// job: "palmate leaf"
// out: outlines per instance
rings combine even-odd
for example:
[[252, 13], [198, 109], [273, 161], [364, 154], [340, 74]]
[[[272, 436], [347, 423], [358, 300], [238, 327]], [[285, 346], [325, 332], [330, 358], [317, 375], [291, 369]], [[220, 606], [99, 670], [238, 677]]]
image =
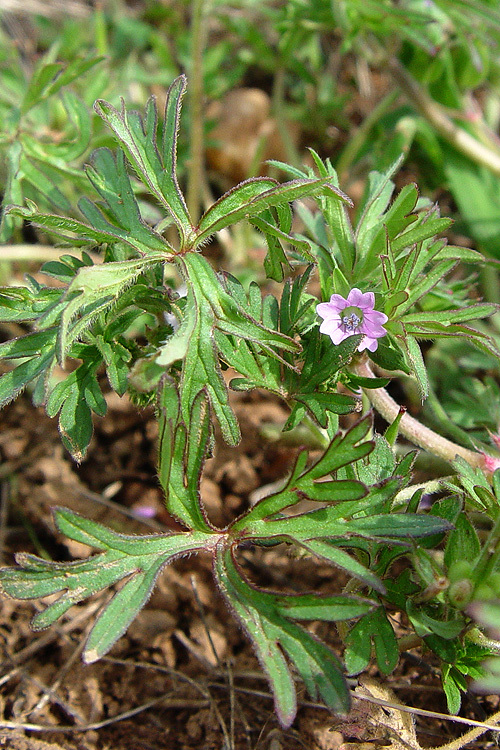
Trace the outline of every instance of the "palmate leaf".
[[150, 98], [147, 104], [144, 121], [137, 112], [127, 111], [123, 102], [120, 112], [106, 101], [98, 100], [94, 107], [96, 111], [112, 129], [119, 140], [130, 162], [143, 182], [161, 205], [173, 218], [178, 228], [181, 240], [181, 250], [191, 245], [193, 230], [185, 202], [177, 182], [176, 171], [176, 159], [177, 137], [180, 115], [181, 101], [186, 85], [186, 76], [181, 76], [174, 80], [169, 89], [166, 102], [161, 150], [156, 137], [157, 123], [157, 112], [154, 98]]
[[345, 571], [348, 575], [361, 581], [366, 585], [382, 593], [385, 593], [385, 587], [377, 575], [371, 571], [354, 557], [344, 550], [332, 543], [327, 539], [312, 539], [300, 542], [300, 547], [304, 549], [319, 558], [327, 561], [335, 567]]
[[198, 290], [191, 286], [188, 290], [183, 322], [173, 337], [160, 352], [156, 362], [161, 365], [168, 365], [173, 359], [183, 359], [182, 375], [180, 386], [182, 415], [185, 420], [189, 420], [191, 406], [200, 391], [204, 390], [207, 394], [220, 425], [225, 440], [231, 444], [238, 444], [240, 437], [239, 426], [228, 399], [228, 392], [220, 368], [214, 336], [216, 323], [213, 310], [205, 297]]
[[282, 361], [279, 354], [279, 348], [293, 351], [300, 348], [291, 338], [274, 330], [251, 316], [238, 301], [235, 281], [231, 282], [234, 296], [228, 293], [207, 260], [197, 253], [190, 252], [178, 259], [188, 288], [183, 319], [179, 328], [161, 349], [155, 361], [158, 365], [167, 367], [177, 360], [183, 360], [181, 383], [181, 406], [183, 418], [188, 421], [191, 407], [198, 393], [202, 390], [206, 392], [219, 422], [226, 441], [236, 444], [240, 436], [238, 424], [229, 404], [227, 390], [220, 369], [216, 340], [216, 330], [252, 342], [256, 348]]
[[389, 674], [397, 665], [399, 658], [398, 643], [392, 627], [383, 608], [379, 607], [367, 614], [358, 621], [349, 632], [345, 639], [345, 645], [344, 660], [348, 674], [355, 675], [365, 670], [370, 662], [372, 645], [373, 644], [378, 667], [383, 674]]
[[279, 327], [282, 332], [289, 336], [293, 337], [297, 332], [298, 325], [304, 315], [314, 302], [314, 297], [306, 297], [306, 290], [311, 274], [314, 269], [314, 264], [310, 264], [303, 273], [297, 276], [293, 279], [288, 279], [283, 287], [279, 308]]
[[[171, 257], [174, 250], [164, 238], [144, 222], [141, 216], [126, 169], [123, 152], [118, 151], [116, 157], [108, 148], [100, 148], [93, 153], [90, 165], [86, 166], [86, 175], [105, 202], [97, 204], [85, 197], [80, 200], [78, 205], [89, 224], [70, 218], [40, 213], [36, 205], [27, 199], [27, 208], [11, 205], [5, 209], [9, 213], [22, 218], [36, 225], [67, 238], [102, 243], [122, 241], [133, 248], [136, 253], [143, 255], [163, 254], [164, 260]], [[38, 187], [50, 197], [57, 199], [56, 188], [46, 176]], [[35, 165], [30, 166], [31, 171], [35, 170]], [[33, 180], [39, 179], [33, 174]]]
[[49, 175], [49, 170], [43, 162], [38, 162], [26, 154], [24, 149], [19, 162], [19, 167], [16, 176], [17, 179], [27, 183], [45, 198], [53, 207], [62, 212], [69, 213], [71, 209], [71, 205], [69, 201], [57, 186], [56, 182]]
[[102, 363], [102, 354], [96, 346], [78, 345], [72, 350], [72, 354], [82, 359], [81, 364], [53, 387], [47, 399], [46, 408], [48, 416], [53, 417], [59, 413], [59, 429], [63, 443], [78, 463], [84, 458], [93, 433], [92, 412], [103, 417], [108, 409], [97, 378], [97, 372]]
[[[341, 496], [344, 502], [348, 500], [358, 501], [367, 494], [366, 487], [361, 483], [356, 481], [346, 482], [320, 481], [340, 468], [369, 454], [374, 444], [370, 441], [361, 442], [365, 438], [370, 427], [370, 420], [365, 418], [347, 432], [344, 436], [337, 434], [321, 458], [310, 468], [306, 469], [308, 457], [307, 450], [300, 453], [290, 476], [284, 487], [277, 492], [260, 500], [255, 506], [233, 524], [233, 529], [251, 534], [257, 529], [265, 528], [268, 522], [264, 520], [297, 503], [302, 498], [320, 493], [322, 503], [329, 490], [324, 491], [322, 485], [326, 484], [335, 496], [334, 502], [340, 501]], [[333, 489], [334, 483], [339, 488]]]
[[216, 330], [215, 337], [217, 349], [222, 360], [226, 365], [233, 368], [244, 377], [233, 378], [229, 383], [232, 390], [251, 390], [257, 388], [262, 388], [279, 396], [284, 396], [280, 363], [258, 351], [257, 346], [240, 338], [229, 336]]
[[268, 247], [268, 252], [264, 260], [264, 266], [267, 277], [281, 282], [284, 277], [284, 267], [290, 269], [290, 263], [283, 248], [283, 244], [290, 244], [300, 256], [310, 262], [314, 261], [309, 242], [295, 237], [290, 233], [292, 224], [292, 212], [288, 203], [277, 207], [277, 220], [270, 209], [257, 216], [253, 216], [249, 219], [252, 224], [264, 234]]
[[[348, 538], [359, 537], [376, 541], [393, 542], [399, 540], [408, 540], [447, 532], [453, 527], [447, 521], [429, 515], [415, 514], [378, 514], [348, 520], [342, 517], [342, 503], [352, 499], [351, 485], [348, 485], [343, 499], [338, 506], [329, 506], [291, 517], [251, 522], [245, 530], [245, 535], [256, 539], [287, 538], [303, 542], [315, 539], [328, 539], [339, 542]], [[349, 510], [351, 514], [354, 510], [352, 501]], [[341, 485], [337, 499], [341, 493]]]
[[181, 410], [180, 398], [175, 383], [165, 380], [161, 388], [159, 403], [159, 462], [158, 475], [165, 494], [165, 501], [168, 511], [188, 527], [203, 531], [210, 531], [214, 529], [207, 519], [200, 504], [199, 486], [203, 466], [210, 442], [211, 432], [210, 416], [207, 397], [205, 391], [200, 391], [195, 398], [189, 414], [189, 420], [184, 419]]
[[[61, 90], [76, 78], [85, 74], [104, 58], [77, 58], [65, 67], [62, 63], [54, 63], [43, 60], [36, 66], [28, 84], [21, 80], [17, 81], [15, 93], [6, 87], [5, 94], [10, 106], [4, 129], [6, 133], [17, 132], [15, 140], [8, 146], [6, 157], [8, 168], [7, 183], [4, 187], [2, 204], [4, 208], [10, 205], [23, 205], [27, 195], [69, 213], [70, 203], [58, 187], [62, 175], [73, 180], [75, 189], [79, 181], [78, 173], [70, 167], [70, 161], [80, 156], [88, 146], [91, 135], [91, 117], [85, 104], [70, 90]], [[45, 137], [41, 143], [39, 136], [40, 128], [35, 126], [31, 110], [52, 96], [52, 104], [60, 104], [53, 96], [61, 92], [61, 100], [67, 114], [67, 122], [59, 122], [58, 131], [52, 142]], [[10, 238], [14, 229], [22, 226], [22, 218], [3, 211], [0, 230], [0, 242]]]
[[41, 318], [42, 325], [47, 319], [59, 321], [57, 344], [58, 359], [62, 364], [71, 344], [89, 327], [97, 315], [115, 305], [120, 296], [137, 278], [141, 273], [163, 261], [165, 257], [160, 252], [137, 260], [111, 262], [100, 265], [82, 266], [74, 277], [60, 301]]
[[492, 303], [476, 303], [463, 308], [457, 309], [444, 310], [436, 312], [429, 312], [431, 311], [416, 313], [406, 314], [400, 319], [404, 324], [413, 323], [440, 322], [445, 324], [456, 323], [461, 323], [466, 321], [483, 319], [496, 313], [500, 307], [496, 304]]
[[86, 166], [87, 177], [104, 200], [105, 204], [95, 204], [84, 198], [79, 203], [79, 208], [94, 228], [114, 231], [118, 237], [143, 253], [143, 248], [147, 248], [147, 252], [163, 252], [168, 259], [174, 251], [165, 239], [142, 220], [125, 165], [125, 158], [122, 151], [118, 150], [115, 156], [108, 148], [101, 148], [94, 151], [92, 155], [91, 164]]
[[383, 224], [379, 229], [372, 240], [368, 255], [368, 262], [384, 254], [386, 250], [387, 240], [391, 241], [406, 230], [408, 226], [417, 220], [417, 215], [413, 213], [418, 200], [418, 186], [413, 183], [406, 186], [401, 190], [384, 216]]
[[256, 589], [244, 579], [233, 557], [233, 551], [221, 541], [217, 548], [214, 563], [214, 575], [226, 602], [250, 638], [260, 662], [268, 677], [274, 697], [276, 710], [281, 724], [286, 727], [292, 723], [296, 713], [296, 693], [293, 679], [284, 653], [293, 664], [302, 678], [312, 699], [322, 698], [330, 709], [337, 714], [346, 714], [350, 706], [349, 692], [338, 659], [327, 646], [291, 620], [296, 619], [323, 619], [327, 620], [350, 619], [372, 609], [373, 601], [348, 597], [280, 596]]
[[218, 278], [208, 261], [198, 253], [191, 252], [186, 254], [182, 259], [183, 272], [186, 278], [186, 282], [192, 287], [199, 301], [203, 300], [211, 309], [218, 328], [225, 333], [241, 337], [247, 340], [252, 341], [264, 350], [269, 355], [279, 358], [275, 349], [279, 348], [289, 351], [298, 351], [301, 347], [288, 336], [270, 328], [264, 323], [254, 319], [234, 298], [234, 283], [231, 288], [232, 295], [226, 291], [223, 277]]
[[[285, 486], [277, 492], [263, 499], [233, 524], [232, 529], [246, 538], [259, 539], [273, 538], [305, 544], [313, 540], [322, 540], [335, 544], [340, 544], [347, 539], [356, 537], [377, 541], [397, 542], [442, 533], [453, 528], [447, 520], [430, 515], [407, 513], [398, 514], [382, 512], [407, 480], [406, 476], [394, 476], [370, 487], [354, 479], [336, 479], [334, 472], [368, 455], [373, 450], [373, 442], [363, 441], [371, 424], [366, 417], [342, 436], [337, 435], [323, 455], [312, 467], [306, 470], [307, 456], [306, 452], [299, 454], [296, 464]], [[304, 497], [328, 504], [316, 510], [286, 517], [279, 514], [283, 509], [296, 503]], [[333, 474], [334, 478], [324, 479]]]
[[350, 205], [351, 201], [340, 189], [330, 183], [329, 178], [306, 178], [293, 180], [282, 184], [268, 178], [252, 178], [231, 189], [209, 208], [201, 218], [196, 231], [196, 246], [202, 244], [213, 234], [223, 228], [246, 218], [257, 216], [267, 209], [271, 207], [292, 202], [297, 199], [313, 195], [328, 194]]
[[142, 255], [146, 255], [156, 252], [162, 252], [164, 259], [170, 257], [173, 251], [166, 241], [161, 239], [159, 235], [155, 237], [152, 231], [147, 233], [147, 245], [139, 238], [133, 237], [129, 231], [121, 229], [107, 221], [99, 210], [92, 202], [81, 198], [80, 207], [91, 222], [96, 222], [96, 227], [74, 219], [40, 212], [36, 204], [27, 198], [26, 203], [28, 207], [21, 207], [14, 205], [7, 206], [5, 210], [8, 215], [16, 216], [52, 233], [70, 240], [74, 244], [88, 244], [88, 242], [97, 244], [123, 242], [132, 247], [134, 251]]
[[18, 395], [27, 385], [41, 376], [47, 371], [51, 370], [55, 363], [56, 343], [57, 332], [55, 328], [50, 328], [45, 330], [31, 333], [21, 337], [0, 344], [0, 359], [13, 360], [22, 360], [10, 370], [0, 376], [0, 406], [4, 406]]
[[[357, 251], [365, 258], [369, 252], [370, 246], [377, 233], [380, 223], [380, 216], [386, 211], [392, 196], [395, 186], [391, 179], [401, 164], [403, 156], [390, 166], [386, 173], [382, 174], [375, 171], [369, 172], [368, 184], [362, 212], [356, 227], [356, 243]], [[373, 264], [373, 258], [368, 258]]]
[[329, 413], [345, 414], [356, 410], [359, 400], [353, 396], [337, 392], [337, 376], [349, 363], [356, 351], [361, 337], [356, 335], [347, 338], [335, 347], [320, 332], [316, 326], [304, 342], [305, 357], [300, 374], [290, 370], [284, 373], [284, 379], [289, 401], [296, 401], [283, 430], [290, 430], [298, 424], [307, 410], [322, 427], [326, 427]]
[[67, 169], [68, 163], [80, 157], [88, 148], [92, 134], [92, 122], [89, 110], [79, 97], [68, 89], [62, 92], [62, 102], [68, 118], [68, 123], [66, 137], [56, 142], [46, 142], [42, 144], [38, 141], [32, 143], [37, 151], [38, 158], [42, 159], [45, 163], [50, 159], [51, 163]]
[[[281, 352], [279, 359], [269, 357], [255, 341], [246, 340], [239, 336], [229, 335], [216, 330], [216, 340], [218, 351], [224, 363], [244, 377], [231, 379], [230, 387], [235, 390], [249, 390], [255, 388], [263, 388], [282, 397], [286, 397], [284, 373], [293, 368], [297, 353]], [[287, 311], [290, 317], [286, 318], [274, 297], [270, 295], [263, 298], [258, 284], [251, 283], [247, 294], [239, 281], [226, 273], [224, 280], [225, 289], [247, 314], [272, 330], [279, 330], [290, 338], [294, 337], [294, 327], [297, 321], [290, 318], [292, 314], [297, 318], [309, 305], [303, 305], [301, 311], [291, 308]], [[284, 296], [287, 295], [288, 283], [285, 287]], [[304, 276], [309, 276], [312, 266]], [[301, 281], [299, 277], [294, 283]], [[294, 298], [294, 303], [299, 302]]]
[[186, 534], [138, 536], [120, 534], [65, 509], [57, 508], [54, 513], [56, 523], [61, 532], [69, 538], [104, 551], [85, 560], [66, 563], [57, 563], [26, 554], [16, 555], [18, 568], [0, 568], [0, 590], [8, 596], [20, 599], [34, 599], [61, 592], [61, 596], [33, 618], [32, 627], [37, 630], [48, 627], [73, 605], [124, 579], [128, 579], [126, 583], [103, 608], [88, 637], [83, 654], [84, 662], [92, 663], [104, 655], [121, 636], [148, 599], [161, 569], [175, 558], [199, 549], [210, 548], [214, 541], [206, 534], [194, 531]]

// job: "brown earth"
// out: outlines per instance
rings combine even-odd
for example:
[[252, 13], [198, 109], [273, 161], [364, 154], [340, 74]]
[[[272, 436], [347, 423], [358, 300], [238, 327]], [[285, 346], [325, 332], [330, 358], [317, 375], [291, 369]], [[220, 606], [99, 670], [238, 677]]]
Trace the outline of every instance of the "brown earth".
[[[299, 714], [289, 731], [279, 729], [265, 678], [245, 638], [212, 585], [209, 557], [197, 556], [173, 564], [163, 572], [151, 600], [106, 658], [86, 667], [79, 657], [94, 614], [109, 592], [69, 611], [58, 625], [38, 634], [30, 629], [29, 620], [41, 605], [2, 600], [0, 614], [0, 646], [2, 650], [2, 675], [0, 679], [0, 748], [19, 750], [213, 750], [221, 748], [340, 750], [354, 748], [439, 746], [459, 734], [451, 723], [416, 717], [415, 728], [410, 714], [354, 699], [352, 715], [341, 721], [310, 701], [299, 683]], [[4, 562], [11, 564], [14, 551], [27, 550], [61, 560], [89, 555], [88, 547], [64, 539], [54, 528], [50, 507], [60, 504], [127, 533], [149, 533], [151, 528], [166, 530], [174, 525], [164, 509], [155, 475], [156, 425], [152, 410], [138, 412], [123, 399], [110, 398], [108, 416], [96, 421], [96, 432], [86, 461], [78, 468], [62, 450], [55, 424], [23, 397], [0, 413], [0, 474], [2, 478], [1, 540]], [[259, 434], [263, 425], [283, 422], [286, 415], [280, 404], [264, 394], [232, 395], [244, 438], [236, 449], [218, 443], [214, 457], [208, 461], [201, 492], [213, 522], [224, 526], [245, 508], [253, 491], [284, 476], [295, 454], [295, 449], [265, 442]], [[269, 550], [244, 550], [240, 558], [250, 577], [264, 586], [297, 591], [339, 592], [345, 582], [331, 567], [293, 556], [286, 547]], [[394, 676], [355, 689], [376, 697], [428, 709], [445, 711], [445, 703], [434, 666], [423, 657], [407, 654]], [[466, 714], [481, 720], [495, 709], [497, 699], [472, 699]], [[340, 642], [333, 625], [315, 623], [310, 627], [341, 654]], [[143, 506], [156, 512], [152, 520], [129, 517]], [[484, 748], [492, 742], [482, 738], [475, 746]]]

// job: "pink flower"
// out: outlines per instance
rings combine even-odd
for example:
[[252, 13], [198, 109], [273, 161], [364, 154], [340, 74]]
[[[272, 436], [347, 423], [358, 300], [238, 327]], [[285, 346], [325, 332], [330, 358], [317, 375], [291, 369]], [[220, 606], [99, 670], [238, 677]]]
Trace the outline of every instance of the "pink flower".
[[496, 470], [500, 468], [500, 458], [489, 455], [482, 451], [480, 451], [483, 459], [483, 467], [486, 472], [492, 475]]
[[358, 288], [353, 288], [349, 293], [347, 299], [338, 294], [333, 294], [328, 302], [318, 304], [316, 310], [319, 316], [323, 318], [320, 328], [320, 332], [329, 335], [333, 343], [337, 345], [350, 336], [357, 334], [365, 334], [359, 345], [358, 351], [368, 350], [372, 352], [378, 348], [378, 339], [388, 334], [383, 325], [388, 319], [386, 315], [374, 309], [375, 299], [373, 292], [362, 293]]

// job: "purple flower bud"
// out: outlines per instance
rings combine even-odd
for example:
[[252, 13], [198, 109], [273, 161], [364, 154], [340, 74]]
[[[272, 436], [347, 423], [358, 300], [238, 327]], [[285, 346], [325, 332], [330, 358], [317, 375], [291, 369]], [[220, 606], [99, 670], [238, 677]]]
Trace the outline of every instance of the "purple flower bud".
[[378, 339], [388, 334], [383, 325], [388, 319], [386, 315], [374, 309], [375, 299], [373, 292], [362, 293], [358, 288], [353, 288], [349, 293], [347, 299], [338, 294], [333, 294], [328, 302], [318, 304], [316, 310], [319, 316], [323, 318], [320, 328], [320, 332], [329, 335], [333, 343], [337, 345], [350, 336], [357, 334], [363, 334], [363, 338], [360, 343], [358, 351], [368, 350], [372, 352], [378, 348]]

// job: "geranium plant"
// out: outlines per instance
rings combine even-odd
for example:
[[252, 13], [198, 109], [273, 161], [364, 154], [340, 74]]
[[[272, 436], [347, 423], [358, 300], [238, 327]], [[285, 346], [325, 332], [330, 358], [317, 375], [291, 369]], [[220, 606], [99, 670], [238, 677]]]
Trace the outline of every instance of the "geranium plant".
[[[200, 550], [212, 554], [214, 582], [251, 641], [270, 682], [280, 723], [290, 725], [297, 711], [293, 665], [313, 698], [321, 698], [334, 712], [345, 713], [351, 704], [344, 673], [357, 674], [367, 667], [373, 651], [380, 670], [387, 675], [399, 661], [398, 642], [386, 609], [404, 610], [417, 636], [441, 658], [453, 644], [457, 655], [456, 671], [444, 675], [452, 709], [456, 709], [464, 666], [477, 657], [465, 636], [474, 626], [466, 611], [482, 578], [498, 567], [498, 474], [489, 486], [495, 457], [449, 442], [397, 411], [385, 437], [374, 434], [369, 413], [341, 431], [338, 416], [360, 410], [362, 391], [381, 403], [394, 403], [384, 389], [392, 373], [413, 376], [424, 399], [429, 386], [418, 340], [457, 336], [498, 357], [494, 342], [471, 322], [494, 314], [496, 306], [467, 299], [451, 274], [460, 261], [480, 263], [481, 255], [436, 238], [451, 223], [419, 198], [416, 185], [407, 185], [393, 201], [392, 173], [372, 174], [355, 229], [349, 218], [350, 199], [339, 189], [334, 169], [312, 152], [317, 171], [287, 168], [292, 179], [281, 184], [267, 177], [248, 179], [220, 197], [195, 224], [190, 217], [176, 177], [176, 141], [185, 77], [173, 81], [160, 125], [154, 100], [149, 101], [144, 115], [97, 100], [94, 109], [115, 134], [118, 150], [97, 149], [85, 170], [99, 200], [81, 199], [79, 207], [85, 221], [41, 213], [35, 204], [8, 207], [8, 213], [64, 238], [73, 251], [41, 269], [59, 285], [43, 285], [29, 276], [25, 287], [4, 287], [0, 293], [0, 317], [24, 326], [27, 333], [0, 345], [0, 357], [12, 365], [0, 378], [0, 402], [4, 405], [30, 384], [34, 401], [58, 418], [62, 441], [78, 462], [84, 459], [92, 433], [92, 414], [104, 415], [107, 406], [97, 375], [105, 369], [110, 389], [156, 405], [160, 429], [157, 470], [168, 511], [184, 526], [183, 532], [143, 536], [123, 535], [60, 507], [53, 511], [60, 532], [99, 551], [88, 559], [67, 563], [50, 562], [30, 554], [17, 554], [17, 566], [0, 569], [2, 592], [21, 600], [61, 594], [33, 618], [34, 629], [45, 628], [91, 594], [125, 581], [97, 617], [82, 654], [88, 664], [106, 654], [147, 601], [160, 571], [173, 560]], [[199, 480], [212, 447], [216, 420], [226, 441], [236, 445], [241, 434], [221, 371], [224, 367], [239, 373], [229, 385], [236, 390], [266, 389], [291, 408], [285, 431], [313, 422], [323, 443], [322, 455], [312, 461], [306, 445], [280, 489], [262, 499], [222, 530], [207, 520]], [[249, 581], [237, 559], [240, 546], [288, 544], [341, 570], [354, 581], [354, 592], [325, 596], [262, 590]], [[264, 264], [268, 276], [282, 284], [281, 297], [263, 296], [254, 282], [247, 291], [235, 277], [214, 269], [201, 250], [215, 233], [244, 219], [263, 233], [269, 249]], [[398, 430], [451, 461], [462, 456], [461, 480], [449, 480], [450, 494], [427, 511], [421, 508], [422, 488], [410, 485], [415, 452], [398, 453], [394, 446]], [[344, 662], [300, 623], [309, 619], [346, 623]], [[141, 216], [129, 167], [165, 215], [157, 226], [148, 225]], [[471, 497], [489, 520], [492, 537], [482, 548], [465, 512]], [[305, 228], [302, 237], [292, 233], [292, 204], [308, 196], [316, 197], [318, 212], [298, 205]], [[464, 538], [471, 547], [472, 568], [449, 582], [446, 572], [458, 563]], [[410, 571], [393, 580], [391, 564], [404, 557]], [[321, 300], [308, 293], [308, 280], [318, 272]], [[55, 365], [63, 367], [69, 358], [74, 365], [63, 380], [53, 377]], [[85, 247], [101, 248], [103, 262], [95, 265]], [[305, 513], [293, 507], [305, 497], [317, 506]], [[177, 243], [166, 240], [165, 229], [177, 229]], [[444, 543], [446, 553], [434, 556], [433, 550]], [[373, 376], [374, 365], [384, 370], [383, 376]]]

